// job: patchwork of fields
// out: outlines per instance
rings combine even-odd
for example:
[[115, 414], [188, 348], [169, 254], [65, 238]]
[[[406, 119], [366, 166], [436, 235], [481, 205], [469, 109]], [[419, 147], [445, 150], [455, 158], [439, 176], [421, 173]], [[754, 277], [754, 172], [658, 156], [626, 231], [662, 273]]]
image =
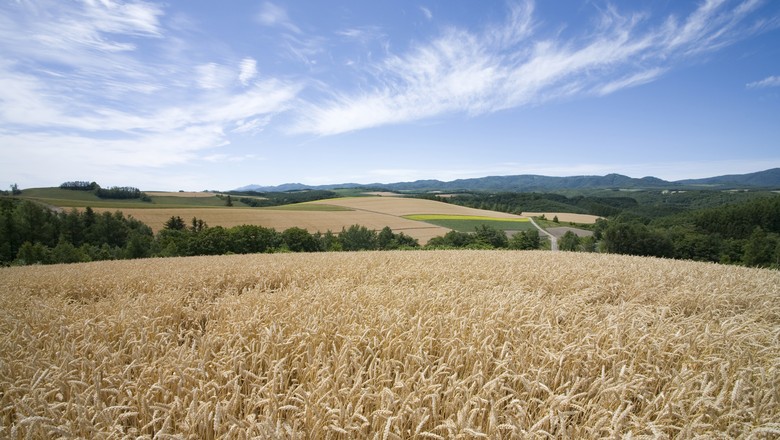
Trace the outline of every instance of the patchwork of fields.
[[484, 216], [470, 215], [430, 214], [417, 214], [404, 216], [406, 219], [422, 221], [447, 228], [462, 232], [474, 232], [475, 228], [486, 225], [499, 230], [506, 231], [520, 231], [524, 230], [535, 229], [535, 227], [528, 218], [500, 218]]
[[[398, 197], [347, 197], [268, 208], [227, 208], [223, 207], [207, 208], [125, 208], [121, 211], [147, 224], [156, 232], [163, 228], [164, 223], [172, 216], [179, 216], [188, 221], [193, 217], [201, 219], [211, 226], [230, 227], [245, 224], [251, 224], [283, 230], [292, 227], [300, 227], [312, 232], [339, 231], [343, 228], [358, 224], [377, 231], [388, 225], [395, 233], [403, 233], [417, 239], [424, 245], [430, 238], [446, 234], [453, 225], [440, 225], [425, 221], [423, 217], [403, 217], [413, 214], [456, 216], [463, 219], [489, 224], [493, 221], [516, 222], [518, 229], [526, 228], [527, 219], [516, 215], [470, 208], [429, 200]], [[111, 208], [96, 208], [96, 212], [115, 211]], [[468, 225], [467, 229], [473, 232], [473, 225]]]
[[247, 224], [256, 225], [283, 230], [292, 227], [301, 227], [312, 233], [329, 231], [338, 232], [356, 223], [376, 231], [388, 226], [396, 233], [402, 232], [424, 244], [434, 237], [441, 236], [452, 230], [472, 233], [477, 226], [487, 225], [497, 229], [511, 232], [533, 229], [533, 225], [527, 221], [527, 217], [545, 215], [550, 219], [557, 215], [560, 222], [593, 223], [599, 217], [566, 213], [525, 213], [521, 216], [506, 213], [471, 208], [432, 200], [402, 197], [392, 193], [381, 192], [369, 193], [362, 197], [344, 197], [265, 208], [249, 208], [244, 206], [224, 207], [226, 201], [209, 192], [146, 192], [152, 202], [143, 202], [139, 200], [100, 200], [92, 192], [74, 191], [56, 188], [34, 188], [25, 190], [25, 197], [48, 205], [67, 209], [74, 207], [82, 209], [89, 205], [97, 212], [112, 212], [119, 210], [149, 225], [155, 233], [163, 228], [165, 222], [173, 216], [181, 216], [187, 223], [194, 217], [204, 220], [210, 226], [230, 227]]
[[278, 254], [113, 261], [72, 265], [0, 268], [0, 438], [330, 438], [334, 439], [565, 438], [772, 438], [780, 432], [780, 339], [780, 275], [777, 271], [617, 255], [502, 251], [390, 251], [357, 253]]

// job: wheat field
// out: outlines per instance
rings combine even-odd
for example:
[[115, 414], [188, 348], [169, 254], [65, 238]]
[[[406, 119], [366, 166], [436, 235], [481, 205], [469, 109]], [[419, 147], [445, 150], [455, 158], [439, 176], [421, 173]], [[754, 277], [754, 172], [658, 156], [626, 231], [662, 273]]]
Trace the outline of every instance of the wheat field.
[[[233, 227], [246, 224], [274, 228], [280, 231], [293, 227], [306, 228], [310, 233], [331, 231], [335, 233], [356, 224], [378, 231], [388, 225], [396, 234], [401, 232], [419, 240], [424, 245], [429, 239], [446, 234], [450, 229], [379, 212], [339, 210], [335, 211], [311, 210], [313, 211], [251, 208], [165, 208], [161, 209], [131, 208], [121, 210], [124, 214], [132, 217], [150, 226], [155, 233], [163, 229], [165, 222], [173, 216], [180, 216], [187, 222], [194, 217], [204, 220], [209, 226]], [[95, 212], [113, 212], [117, 209], [107, 208], [94, 208]]]
[[409, 251], [389, 252], [254, 255], [100, 262], [63, 266], [0, 268], [0, 438], [191, 439], [236, 438], [327, 439], [574, 438], [778, 438], [780, 431], [780, 275], [777, 271], [627, 256], [526, 251]]

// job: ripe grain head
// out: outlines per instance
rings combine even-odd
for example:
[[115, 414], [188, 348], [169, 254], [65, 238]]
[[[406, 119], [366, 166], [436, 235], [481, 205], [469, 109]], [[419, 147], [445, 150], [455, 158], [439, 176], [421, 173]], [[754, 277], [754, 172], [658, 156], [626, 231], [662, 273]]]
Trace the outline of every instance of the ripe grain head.
[[662, 438], [771, 436], [780, 413], [778, 398], [780, 355], [780, 274], [774, 271], [625, 256], [483, 251], [419, 252], [254, 255], [147, 260], [1, 269], [0, 358], [0, 437], [114, 437], [137, 436], [325, 438], [475, 438], [652, 436]]

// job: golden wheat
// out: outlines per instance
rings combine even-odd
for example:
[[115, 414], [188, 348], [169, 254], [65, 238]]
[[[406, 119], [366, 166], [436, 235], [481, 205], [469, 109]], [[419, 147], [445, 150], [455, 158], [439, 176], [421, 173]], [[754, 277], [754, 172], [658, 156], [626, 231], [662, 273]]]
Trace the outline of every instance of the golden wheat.
[[0, 269], [0, 438], [329, 438], [424, 439], [475, 438], [776, 438], [780, 429], [780, 272], [766, 270], [614, 255], [494, 251], [287, 254], [159, 259]]
[[[331, 231], [338, 233], [343, 228], [356, 224], [378, 231], [387, 226], [397, 233], [401, 232], [419, 240], [423, 245], [432, 237], [445, 235], [450, 229], [383, 213], [363, 211], [328, 211], [282, 210], [247, 208], [163, 208], [157, 209], [137, 208], [121, 209], [124, 214], [132, 217], [150, 226], [155, 233], [164, 228], [165, 222], [173, 216], [181, 216], [187, 223], [193, 216], [203, 220], [210, 226], [232, 227], [247, 224], [273, 228], [280, 231], [293, 227], [306, 228], [310, 233]], [[95, 212], [115, 212], [117, 208], [95, 208]]]

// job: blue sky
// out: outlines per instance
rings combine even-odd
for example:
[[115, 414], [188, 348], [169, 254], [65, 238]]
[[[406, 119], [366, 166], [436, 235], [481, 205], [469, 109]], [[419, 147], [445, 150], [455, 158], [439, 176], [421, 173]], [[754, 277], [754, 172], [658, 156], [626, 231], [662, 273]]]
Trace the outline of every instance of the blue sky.
[[780, 166], [780, 2], [772, 0], [649, 1], [326, 1], [247, 1], [175, 0], [164, 2], [98, 0], [7, 0], [0, 4], [0, 182], [24, 187], [55, 186], [67, 180], [94, 180], [104, 186], [131, 185], [147, 190], [226, 190], [249, 184], [383, 182], [522, 174], [569, 175], [620, 173], [635, 177], [652, 175], [670, 180], [757, 171]]

